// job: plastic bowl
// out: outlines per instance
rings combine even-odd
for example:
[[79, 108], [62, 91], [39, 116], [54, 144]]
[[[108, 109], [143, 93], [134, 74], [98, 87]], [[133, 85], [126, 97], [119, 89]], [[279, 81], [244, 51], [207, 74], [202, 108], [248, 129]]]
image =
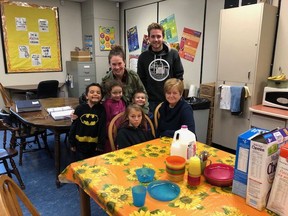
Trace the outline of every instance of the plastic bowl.
[[150, 182], [153, 181], [155, 174], [155, 170], [154, 170], [150, 168], [144, 168], [146, 167], [138, 169], [137, 168], [136, 173], [137, 177], [139, 182], [144, 183]]
[[227, 187], [232, 185], [234, 173], [234, 169], [232, 166], [225, 164], [219, 163], [215, 163], [208, 166], [204, 169], [204, 174], [206, 181], [212, 185], [218, 186], [221, 187]]
[[166, 165], [169, 169], [176, 170], [182, 169], [184, 168], [185, 170], [186, 160], [186, 159], [180, 156], [176, 156], [172, 155], [174, 156], [169, 156], [167, 157], [165, 163], [166, 161]]

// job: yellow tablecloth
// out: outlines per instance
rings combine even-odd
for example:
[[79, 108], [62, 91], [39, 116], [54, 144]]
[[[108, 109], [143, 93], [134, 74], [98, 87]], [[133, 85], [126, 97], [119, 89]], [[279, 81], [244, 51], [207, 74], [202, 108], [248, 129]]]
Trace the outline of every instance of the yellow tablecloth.
[[[184, 177], [184, 181], [177, 183], [181, 190], [179, 196], [174, 200], [167, 202], [158, 201], [154, 199], [147, 193], [145, 206], [140, 208], [133, 206], [131, 187], [135, 185], [139, 184], [135, 172], [136, 169], [144, 166], [153, 168], [156, 172], [155, 178], [158, 180], [167, 180], [164, 161], [169, 154], [170, 150], [171, 139], [163, 138], [143, 143], [124, 149], [70, 164], [59, 176], [59, 180], [63, 183], [76, 183], [83, 188], [86, 193], [91, 197], [104, 209], [111, 215], [134, 216], [140, 215], [147, 216], [151, 215], [155, 216], [190, 215], [224, 216], [269, 215], [266, 210], [261, 212], [245, 204], [245, 199], [231, 193], [231, 187], [218, 187], [208, 184], [202, 175], [200, 185], [196, 187], [191, 187], [187, 185], [187, 171]], [[234, 166], [235, 155], [225, 152], [201, 143], [197, 143], [197, 152], [204, 150], [208, 151], [210, 155], [209, 159], [214, 163], [224, 163]]]

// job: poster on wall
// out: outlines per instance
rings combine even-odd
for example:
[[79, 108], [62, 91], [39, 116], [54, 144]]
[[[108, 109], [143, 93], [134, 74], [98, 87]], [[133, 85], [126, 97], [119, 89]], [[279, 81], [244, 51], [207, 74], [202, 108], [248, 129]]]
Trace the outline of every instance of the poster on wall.
[[144, 34], [142, 43], [142, 47], [141, 52], [143, 52], [147, 50], [148, 50], [149, 42], [149, 40], [148, 35]]
[[111, 46], [115, 44], [115, 28], [113, 27], [109, 27], [99, 26], [99, 37], [100, 47], [100, 51], [107, 51], [111, 50]]
[[135, 51], [135, 50], [139, 49], [139, 43], [138, 36], [137, 27], [135, 26], [133, 27], [132, 27], [127, 31], [127, 35], [128, 45], [129, 52]]
[[133, 70], [133, 71], [137, 72], [137, 66], [139, 55], [129, 55], [129, 69]]
[[183, 33], [181, 38], [180, 45], [179, 56], [182, 58], [192, 62], [194, 61], [198, 45], [200, 40], [201, 32], [197, 31], [187, 28], [184, 27]]
[[4, 57], [5, 61], [5, 69], [7, 74], [16, 73], [41, 72], [57, 72], [62, 71], [61, 50], [60, 40], [59, 17], [58, 8], [54, 7], [38, 6], [39, 5], [17, 2], [2, 2], [1, 5], [2, 33]]
[[176, 24], [175, 15], [173, 14], [164, 19], [160, 21], [160, 25], [162, 25], [165, 31], [165, 36], [164, 40], [168, 42], [169, 43], [173, 43], [178, 41], [178, 37]]
[[91, 55], [93, 51], [93, 36], [91, 35], [84, 35], [84, 48], [85, 50], [89, 50], [90, 52]]

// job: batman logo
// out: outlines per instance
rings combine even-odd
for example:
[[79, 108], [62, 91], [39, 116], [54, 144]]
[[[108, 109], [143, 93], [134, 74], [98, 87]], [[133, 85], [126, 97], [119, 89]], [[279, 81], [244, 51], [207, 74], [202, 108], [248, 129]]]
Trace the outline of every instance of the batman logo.
[[99, 120], [98, 115], [94, 114], [83, 114], [80, 118], [82, 124], [89, 126], [95, 126]]

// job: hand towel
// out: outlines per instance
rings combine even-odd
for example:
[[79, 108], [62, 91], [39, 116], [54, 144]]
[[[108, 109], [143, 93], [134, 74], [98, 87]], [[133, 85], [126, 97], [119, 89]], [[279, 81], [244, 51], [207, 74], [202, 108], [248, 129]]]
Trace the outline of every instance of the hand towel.
[[245, 88], [241, 86], [231, 86], [230, 91], [231, 89], [231, 113], [234, 115], [238, 115], [242, 114], [244, 105], [245, 95]]
[[221, 88], [220, 103], [220, 109], [230, 110], [231, 100], [231, 95], [230, 86], [224, 85], [223, 84]]
[[248, 86], [244, 86], [245, 94], [245, 98], [247, 98], [251, 96], [250, 90], [249, 90]]

